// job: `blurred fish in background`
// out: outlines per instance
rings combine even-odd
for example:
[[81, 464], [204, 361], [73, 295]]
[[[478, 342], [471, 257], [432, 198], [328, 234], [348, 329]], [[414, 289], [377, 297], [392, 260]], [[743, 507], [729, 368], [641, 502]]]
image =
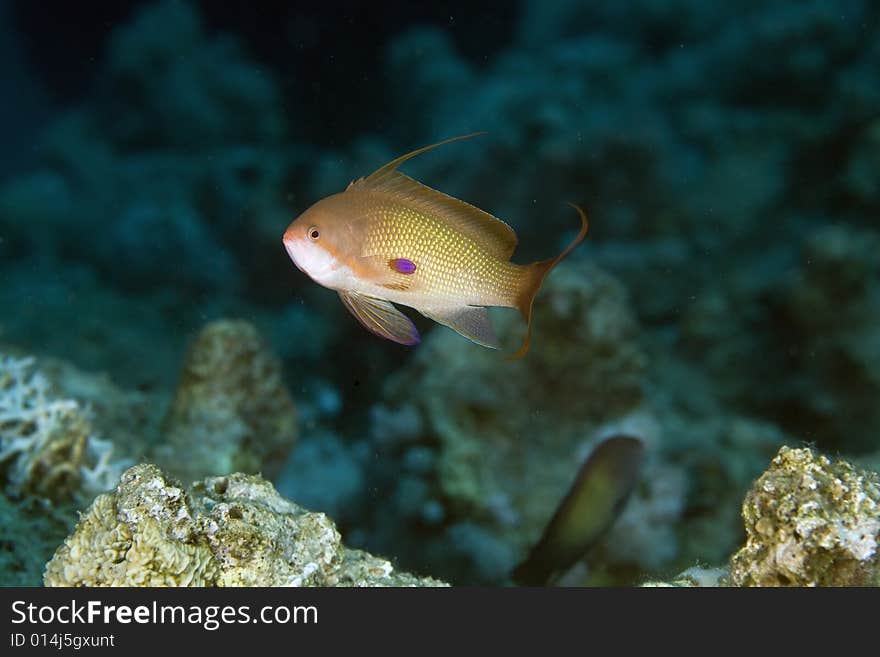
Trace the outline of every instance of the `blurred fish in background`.
[[606, 532], [623, 509], [638, 480], [643, 453], [641, 441], [634, 437], [617, 435], [603, 440], [593, 451], [579, 470], [571, 487], [550, 520], [541, 537], [524, 561], [513, 571], [512, 578], [520, 584], [534, 586], [545, 585], [575, 564]]

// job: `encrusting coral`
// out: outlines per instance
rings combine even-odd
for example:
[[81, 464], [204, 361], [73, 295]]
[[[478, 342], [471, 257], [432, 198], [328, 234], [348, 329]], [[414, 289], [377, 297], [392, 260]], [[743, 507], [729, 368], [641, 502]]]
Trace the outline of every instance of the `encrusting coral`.
[[798, 449], [783, 447], [764, 474], [755, 483], [742, 505], [748, 538], [746, 545], [734, 555], [731, 561], [731, 578], [734, 584], [742, 586], [857, 586], [880, 585], [880, 479], [877, 474], [858, 470], [844, 461], [835, 462], [806, 448]]
[[[157, 450], [156, 455], [162, 464], [183, 480], [189, 481], [212, 474], [223, 474], [236, 471], [261, 472], [274, 477], [283, 464], [285, 455], [294, 445], [297, 435], [297, 419], [293, 401], [283, 382], [280, 362], [270, 351], [256, 328], [247, 321], [222, 319], [207, 324], [195, 339], [186, 358], [172, 405], [164, 422], [167, 444]], [[186, 459], [180, 459], [179, 454], [187, 454]]]
[[425, 586], [443, 585], [437, 580], [396, 572], [388, 561], [344, 546], [332, 521], [323, 513], [312, 513], [279, 496], [272, 485], [261, 477], [241, 474], [208, 478], [195, 484], [189, 492], [167, 478], [155, 465], [141, 464], [126, 470], [115, 492], [99, 496], [46, 567], [44, 578], [46, 586], [164, 585], [189, 586]]
[[859, 470], [843, 460], [834, 462], [810, 449], [782, 447], [767, 469], [754, 483], [743, 504], [742, 512], [748, 537], [746, 543], [731, 559], [728, 567], [715, 568], [693, 567], [669, 581], [647, 581], [642, 586], [880, 586], [880, 476], [873, 472]]

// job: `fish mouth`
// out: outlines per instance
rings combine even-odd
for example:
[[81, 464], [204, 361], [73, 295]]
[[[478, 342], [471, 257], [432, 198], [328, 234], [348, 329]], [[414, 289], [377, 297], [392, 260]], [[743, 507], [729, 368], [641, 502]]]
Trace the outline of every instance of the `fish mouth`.
[[286, 233], [283, 239], [283, 243], [288, 255], [298, 269], [308, 276], [308, 272], [303, 267], [298, 260], [296, 254], [297, 247], [296, 240], [292, 238], [289, 238]]
[[290, 258], [299, 270], [315, 282], [328, 287], [328, 281], [332, 278], [339, 266], [335, 259], [305, 240], [294, 238], [284, 237], [283, 243]]

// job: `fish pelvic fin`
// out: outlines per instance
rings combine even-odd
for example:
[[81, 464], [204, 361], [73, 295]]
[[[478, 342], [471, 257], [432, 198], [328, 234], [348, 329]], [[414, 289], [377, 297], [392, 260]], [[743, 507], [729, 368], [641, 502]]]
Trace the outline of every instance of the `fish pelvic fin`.
[[420, 336], [415, 326], [409, 318], [397, 309], [389, 301], [351, 291], [338, 291], [339, 296], [345, 306], [356, 319], [368, 330], [378, 336], [406, 346], [411, 346], [420, 343]]
[[534, 299], [541, 287], [548, 273], [566, 257], [585, 239], [589, 226], [588, 218], [582, 208], [573, 203], [567, 203], [579, 213], [581, 221], [581, 227], [578, 234], [563, 252], [553, 258], [525, 266], [518, 293], [514, 301], [515, 306], [520, 312], [527, 325], [526, 334], [518, 351], [512, 355], [507, 357], [508, 360], [516, 360], [523, 357], [529, 349], [531, 336], [531, 318]]

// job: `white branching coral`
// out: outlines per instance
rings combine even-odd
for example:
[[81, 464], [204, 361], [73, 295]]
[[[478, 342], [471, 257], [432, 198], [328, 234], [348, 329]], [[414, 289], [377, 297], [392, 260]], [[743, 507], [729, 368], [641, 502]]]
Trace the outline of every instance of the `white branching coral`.
[[111, 461], [112, 444], [93, 435], [88, 409], [75, 400], [54, 397], [47, 377], [34, 367], [34, 359], [0, 355], [0, 480], [9, 494], [17, 495], [26, 493], [58, 499], [80, 495], [88, 497], [114, 486], [126, 464]]

